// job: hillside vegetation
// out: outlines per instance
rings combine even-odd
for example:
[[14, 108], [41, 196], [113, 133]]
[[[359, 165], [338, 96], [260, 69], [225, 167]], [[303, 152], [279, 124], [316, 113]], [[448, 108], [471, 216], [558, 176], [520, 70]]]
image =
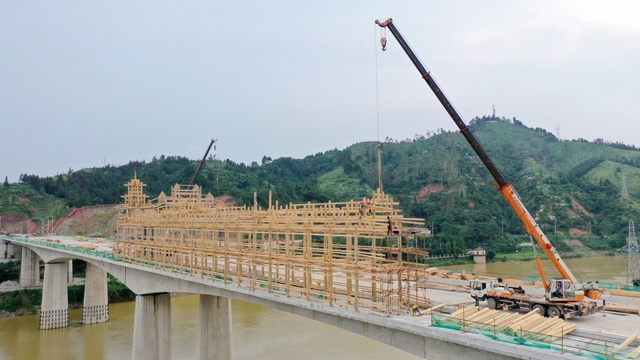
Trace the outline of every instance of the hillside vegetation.
[[[611, 251], [624, 245], [629, 222], [640, 218], [640, 150], [620, 143], [608, 143], [601, 139], [591, 142], [584, 140], [560, 141], [547, 130], [529, 128], [516, 119], [484, 117], [470, 121], [474, 132], [503, 174], [517, 189], [525, 204], [557, 247], [568, 252], [576, 242], [597, 251]], [[408, 216], [424, 218], [435, 234], [427, 243], [432, 253], [458, 253], [480, 244], [494, 252], [515, 252], [517, 243], [527, 240], [521, 223], [492, 185], [493, 181], [462, 135], [457, 132], [439, 131], [400, 141], [389, 139], [382, 143], [382, 174], [384, 191], [394, 196]], [[377, 143], [361, 142], [342, 150], [335, 149], [298, 159], [286, 158], [272, 159], [265, 155], [260, 163], [245, 164], [227, 160], [208, 159], [197, 181], [205, 193], [210, 192], [215, 196], [229, 195], [240, 205], [252, 204], [255, 191], [261, 206], [266, 206], [269, 190], [280, 204], [306, 202], [342, 201], [362, 198], [378, 187], [377, 160]], [[51, 201], [48, 213], [58, 213], [66, 206], [74, 207], [120, 203], [125, 190], [123, 184], [132, 178], [136, 165], [138, 178], [147, 184], [146, 193], [153, 198], [177, 183], [188, 184], [199, 163], [183, 157], [163, 155], [148, 162], [132, 162], [127, 165], [85, 169], [51, 177], [24, 174], [20, 177], [23, 184], [13, 184], [0, 195], [0, 213], [19, 213], [29, 217], [40, 216], [22, 202], [15, 200], [14, 192], [19, 190], [31, 204], [36, 194]], [[623, 175], [626, 181], [630, 200], [621, 200]]]

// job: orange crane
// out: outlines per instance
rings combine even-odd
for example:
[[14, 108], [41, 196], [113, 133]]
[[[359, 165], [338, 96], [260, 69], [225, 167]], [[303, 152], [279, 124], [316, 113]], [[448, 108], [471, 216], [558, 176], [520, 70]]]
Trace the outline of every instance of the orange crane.
[[[602, 295], [598, 283], [588, 282], [579, 282], [567, 266], [526, 208], [510, 182], [506, 181], [501, 172], [493, 162], [475, 136], [470, 128], [464, 121], [438, 85], [430, 73], [426, 69], [394, 25], [393, 21], [390, 17], [387, 21], [376, 20], [376, 24], [381, 27], [389, 29], [417, 69], [422, 77], [455, 123], [473, 149], [495, 180], [494, 187], [499, 191], [521, 220], [528, 234], [534, 238], [549, 258], [562, 277], [562, 279], [553, 279], [547, 280], [540, 260], [536, 252], [536, 263], [542, 280], [545, 285], [545, 298], [548, 303], [559, 303], [578, 302], [584, 300], [585, 296], [596, 300]], [[383, 38], [381, 42], [384, 50], [387, 40]]]
[[208, 147], [193, 176], [188, 187], [190, 190], [195, 184], [195, 182], [199, 174], [205, 163], [207, 157], [210, 151], [212, 146], [217, 142], [217, 139], [212, 139]]

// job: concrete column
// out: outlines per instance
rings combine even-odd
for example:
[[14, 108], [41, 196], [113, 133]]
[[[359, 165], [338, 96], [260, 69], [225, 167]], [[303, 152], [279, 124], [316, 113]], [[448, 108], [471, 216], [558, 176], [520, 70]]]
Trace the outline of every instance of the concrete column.
[[153, 294], [137, 295], [136, 298], [134, 322], [132, 358], [142, 360], [171, 359], [171, 299], [169, 293], [162, 293], [158, 294]]
[[20, 271], [19, 282], [21, 286], [25, 287], [40, 286], [40, 271], [39, 264], [40, 260], [38, 255], [33, 251], [26, 247], [22, 247], [21, 264]]
[[42, 300], [40, 315], [40, 329], [52, 329], [66, 327], [69, 325], [68, 309], [68, 291], [67, 276], [68, 266], [67, 261], [54, 263], [45, 263], [45, 270]]
[[67, 281], [70, 286], [73, 282], [73, 260], [69, 260], [68, 264], [68, 268]]
[[206, 295], [200, 295], [199, 316], [197, 351], [197, 359], [231, 360], [233, 356], [231, 299], [222, 297]]
[[7, 246], [7, 258], [10, 259], [14, 259], [18, 257], [21, 253], [21, 249], [22, 247], [17, 245], [13, 243], [8, 243]]
[[82, 322], [84, 324], [89, 324], [107, 322], [109, 319], [108, 294], [107, 289], [107, 272], [97, 266], [87, 262], [86, 268], [85, 285]]
[[8, 253], [8, 245], [9, 243], [3, 240], [0, 240], [0, 260], [8, 259], [9, 258]]

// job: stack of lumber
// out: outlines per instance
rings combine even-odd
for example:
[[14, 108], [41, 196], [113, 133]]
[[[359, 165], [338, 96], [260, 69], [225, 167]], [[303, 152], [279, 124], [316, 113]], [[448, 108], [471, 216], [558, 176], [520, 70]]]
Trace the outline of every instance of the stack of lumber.
[[557, 337], [564, 336], [577, 328], [578, 324], [571, 324], [560, 318], [546, 318], [538, 313], [538, 310], [533, 310], [524, 315], [517, 313], [505, 312], [472, 306], [471, 307], [463, 308], [452, 313], [449, 317], [469, 322], [482, 324], [499, 327], [506, 327], [518, 332], [525, 332]]
[[640, 298], [640, 292], [636, 291], [632, 291], [619, 289], [611, 289], [610, 292], [611, 295]]
[[464, 273], [466, 274], [460, 273], [453, 273], [447, 270], [441, 270], [435, 267], [425, 269], [428, 275], [435, 277], [444, 278], [448, 278], [462, 280], [472, 280], [475, 278], [474, 274]]
[[95, 250], [98, 246], [99, 245], [91, 244], [82, 244], [75, 247], [80, 248], [88, 250]]
[[605, 306], [605, 310], [608, 311], [618, 312], [632, 314], [640, 314], [640, 307], [636, 306], [627, 305], [623, 305], [611, 303], [607, 303]]
[[467, 286], [436, 281], [430, 279], [424, 283], [424, 287], [431, 289], [465, 293], [469, 292], [469, 287]]

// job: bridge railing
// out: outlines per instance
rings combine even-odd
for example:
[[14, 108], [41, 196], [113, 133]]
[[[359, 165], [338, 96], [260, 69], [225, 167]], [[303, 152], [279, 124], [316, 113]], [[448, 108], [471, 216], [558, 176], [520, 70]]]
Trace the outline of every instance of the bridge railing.
[[93, 256], [100, 257], [111, 260], [116, 260], [116, 256], [114, 254], [96, 250], [84, 249], [79, 247], [61, 244], [56, 243], [48, 241], [44, 241], [31, 238], [14, 237], [10, 237], [11, 240], [18, 242], [43, 246], [59, 250], [71, 251], [87, 255]]

